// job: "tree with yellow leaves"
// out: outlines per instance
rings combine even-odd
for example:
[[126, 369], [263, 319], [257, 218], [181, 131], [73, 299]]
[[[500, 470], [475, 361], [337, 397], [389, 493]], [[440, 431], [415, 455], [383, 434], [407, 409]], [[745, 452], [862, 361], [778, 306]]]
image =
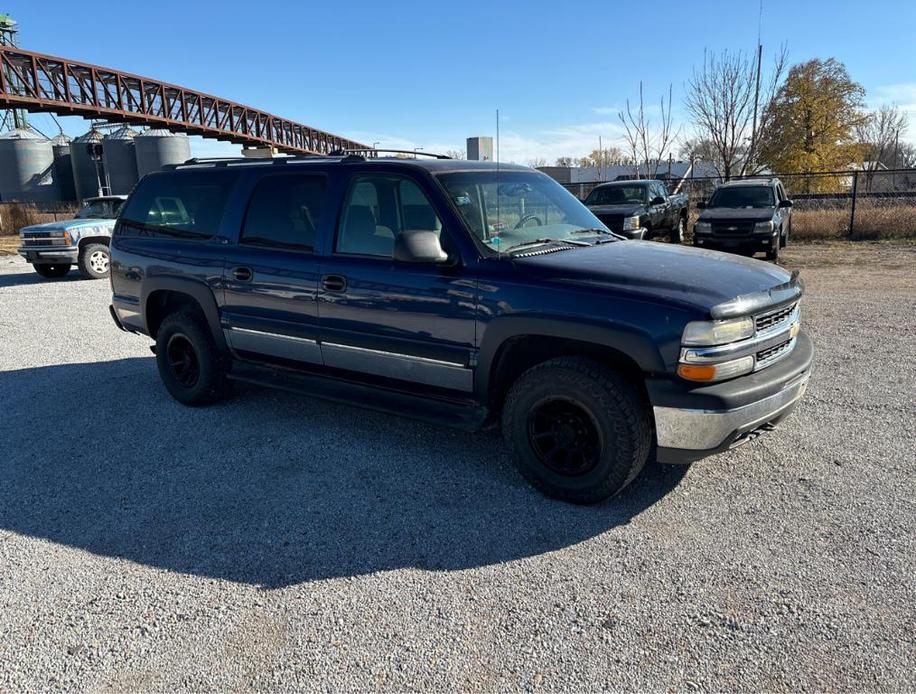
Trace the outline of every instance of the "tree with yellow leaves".
[[[862, 110], [865, 91], [861, 85], [851, 79], [844, 65], [831, 57], [826, 60], [814, 59], [792, 67], [785, 82], [768, 108], [769, 127], [763, 132], [760, 144], [760, 159], [774, 171], [781, 173], [810, 173], [844, 170], [857, 158], [856, 129], [864, 117]], [[832, 188], [835, 182], [814, 178], [808, 187], [813, 192], [823, 186]]]

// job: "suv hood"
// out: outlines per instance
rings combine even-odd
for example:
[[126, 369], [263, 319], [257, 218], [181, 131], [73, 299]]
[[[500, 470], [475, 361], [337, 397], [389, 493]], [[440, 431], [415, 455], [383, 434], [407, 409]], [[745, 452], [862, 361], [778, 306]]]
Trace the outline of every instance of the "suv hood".
[[650, 301], [675, 304], [708, 314], [713, 307], [750, 294], [767, 292], [793, 279], [789, 272], [773, 264], [711, 250], [642, 241], [615, 241], [588, 247], [581, 247], [533, 256], [513, 259], [520, 267], [547, 280], [605, 289], [633, 296], [641, 296]]
[[704, 221], [709, 221], [723, 219], [729, 220], [738, 219], [768, 221], [773, 217], [775, 208], [771, 207], [765, 208], [730, 208], [723, 207], [704, 210], [700, 215], [698, 219]]
[[626, 203], [628, 204], [610, 205], [589, 205], [588, 209], [594, 214], [618, 215], [622, 217], [638, 215], [645, 212], [646, 207], [640, 204]]
[[79, 219], [63, 220], [28, 226], [21, 228], [19, 232], [26, 232], [43, 231], [47, 232], [54, 231], [70, 231], [84, 227], [91, 227], [106, 226], [113, 227], [115, 220], [102, 218], [95, 219], [91, 218]]

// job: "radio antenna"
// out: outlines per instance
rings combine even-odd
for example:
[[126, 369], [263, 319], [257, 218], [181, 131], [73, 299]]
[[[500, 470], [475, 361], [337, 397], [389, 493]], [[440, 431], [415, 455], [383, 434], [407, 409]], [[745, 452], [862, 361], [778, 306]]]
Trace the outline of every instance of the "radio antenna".
[[[499, 180], [500, 176], [500, 138], [499, 115], [499, 110], [497, 107], [496, 112], [496, 197], [497, 217], [496, 232], [498, 240], [502, 229], [500, 213], [500, 184]], [[498, 251], [501, 256], [501, 244], [498, 244]]]

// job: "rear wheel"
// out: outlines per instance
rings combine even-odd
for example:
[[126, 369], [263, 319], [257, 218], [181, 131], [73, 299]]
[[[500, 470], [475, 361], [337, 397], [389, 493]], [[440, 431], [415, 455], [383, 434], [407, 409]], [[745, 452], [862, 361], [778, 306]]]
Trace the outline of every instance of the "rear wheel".
[[596, 361], [577, 357], [562, 357], [545, 362], [530, 369], [517, 380], [510, 390], [503, 409], [502, 424], [504, 436], [513, 448], [516, 465], [525, 479], [536, 488], [549, 496], [578, 504], [596, 503], [621, 491], [636, 477], [646, 462], [651, 443], [648, 413], [635, 387], [627, 382], [615, 371]]
[[159, 373], [166, 388], [173, 397], [184, 405], [195, 406], [210, 404], [224, 398], [229, 393], [229, 383], [226, 377], [227, 363], [226, 357], [220, 353], [207, 327], [194, 311], [185, 310], [167, 316], [160, 325], [156, 338], [156, 356]]
[[671, 231], [670, 238], [670, 243], [681, 244], [684, 242], [686, 228], [686, 220], [684, 217], [680, 216], [676, 225]]
[[100, 279], [108, 277], [110, 269], [110, 250], [105, 244], [91, 243], [82, 248], [79, 255], [78, 263], [81, 274], [88, 279]]
[[36, 272], [41, 276], [47, 278], [59, 278], [65, 276], [71, 269], [71, 264], [35, 264], [33, 266]]

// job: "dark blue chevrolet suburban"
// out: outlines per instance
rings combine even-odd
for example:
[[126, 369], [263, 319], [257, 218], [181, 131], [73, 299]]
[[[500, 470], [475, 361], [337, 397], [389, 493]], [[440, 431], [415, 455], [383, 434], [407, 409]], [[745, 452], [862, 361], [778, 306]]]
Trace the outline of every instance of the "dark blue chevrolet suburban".
[[625, 240], [609, 231], [589, 210], [548, 176], [523, 167], [448, 160], [405, 160], [343, 153], [339, 156], [258, 160], [191, 161], [142, 178], [120, 213], [111, 244], [112, 317], [119, 328], [152, 338], [160, 376], [171, 395], [185, 405], [204, 405], [226, 396], [232, 380], [253, 382], [467, 428], [500, 425], [523, 477], [548, 495], [578, 503], [593, 503], [614, 494], [633, 480], [650, 457], [684, 464], [748, 442], [786, 416], [805, 393], [812, 361], [812, 345], [799, 328], [800, 281], [778, 266], [706, 250]]

